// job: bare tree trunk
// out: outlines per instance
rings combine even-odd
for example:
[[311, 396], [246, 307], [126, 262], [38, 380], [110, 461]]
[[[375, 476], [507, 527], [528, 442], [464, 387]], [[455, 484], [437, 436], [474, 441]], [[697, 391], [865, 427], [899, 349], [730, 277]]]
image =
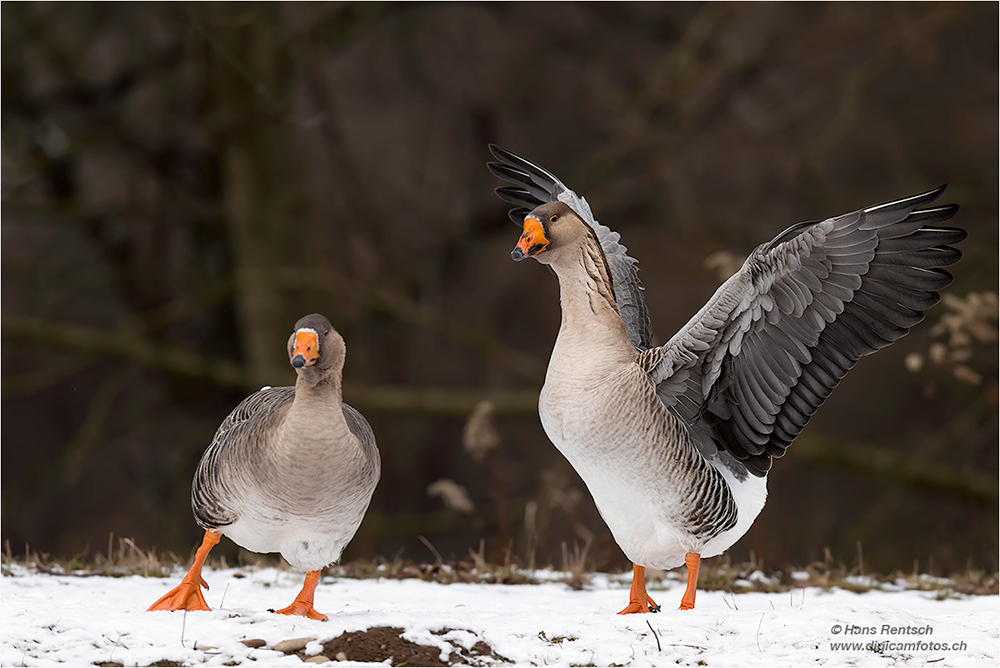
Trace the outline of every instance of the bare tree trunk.
[[306, 242], [304, 235], [296, 233], [296, 219], [301, 217], [301, 192], [297, 190], [291, 140], [285, 116], [288, 81], [287, 53], [275, 40], [276, 31], [267, 24], [278, 16], [262, 19], [257, 14], [274, 12], [269, 5], [238, 5], [230, 9], [228, 5], [212, 14], [232, 16], [231, 21], [216, 30], [210, 23], [205, 28], [211, 52], [215, 97], [213, 114], [219, 121], [219, 134], [224, 145], [224, 208], [234, 254], [237, 320], [249, 376], [256, 385], [273, 384], [288, 374], [283, 354], [285, 331], [293, 324], [282, 322], [285, 315], [281, 285], [268, 279], [273, 267], [295, 263], [296, 246]]

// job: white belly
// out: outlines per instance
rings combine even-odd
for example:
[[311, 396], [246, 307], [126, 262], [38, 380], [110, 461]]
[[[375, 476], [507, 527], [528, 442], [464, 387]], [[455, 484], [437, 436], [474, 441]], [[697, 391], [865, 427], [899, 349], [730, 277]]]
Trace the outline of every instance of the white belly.
[[245, 513], [237, 522], [222, 528], [221, 532], [243, 548], [258, 553], [279, 552], [292, 566], [308, 572], [321, 569], [339, 560], [341, 553], [356, 532], [364, 512], [354, 521], [345, 521], [344, 517], [333, 521], [310, 518], [265, 518], [253, 513]]
[[725, 465], [721, 465], [716, 467], [726, 480], [735, 499], [738, 511], [737, 522], [733, 528], [719, 534], [704, 545], [701, 555], [706, 558], [721, 554], [738, 541], [749, 529], [763, 508], [767, 497], [767, 477], [756, 477], [749, 473], [743, 481], [738, 481]]
[[670, 500], [652, 490], [645, 489], [633, 480], [616, 479], [615, 476], [595, 472], [584, 478], [597, 506], [616, 541], [630, 561], [641, 566], [664, 570], [683, 565], [685, 553], [698, 551], [700, 546], [695, 536], [678, 528], [678, 523], [671, 521]]
[[[664, 445], [662, 430], [620, 424], [624, 419], [612, 406], [609, 416], [593, 404], [585, 411], [580, 405], [557, 401], [543, 389], [539, 409], [541, 421], [548, 436], [585, 482], [602, 516], [622, 550], [633, 563], [646, 567], [668, 569], [681, 566], [688, 551], [707, 557], [719, 555], [745, 534], [763, 507], [766, 496], [766, 479], [749, 475], [740, 483], [725, 465], [717, 467], [730, 487], [737, 505], [737, 522], [734, 527], [706, 541], [689, 532], [682, 509], [685, 490], [675, 483], [670, 473], [669, 448]], [[579, 415], [567, 414], [575, 408]]]

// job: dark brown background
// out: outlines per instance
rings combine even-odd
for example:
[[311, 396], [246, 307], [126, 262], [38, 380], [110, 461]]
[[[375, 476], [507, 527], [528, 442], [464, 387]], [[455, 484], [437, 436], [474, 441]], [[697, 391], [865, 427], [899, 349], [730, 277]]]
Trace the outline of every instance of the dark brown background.
[[[349, 343], [346, 398], [366, 414], [379, 438], [384, 473], [367, 518], [344, 557], [433, 558], [421, 535], [446, 556], [463, 557], [485, 537], [488, 556], [556, 564], [585, 545], [591, 567], [626, 567], [581, 483], [544, 436], [533, 406], [559, 321], [557, 282], [544, 267], [508, 259], [518, 233], [493, 193], [486, 144], [494, 141], [544, 165], [585, 196], [640, 261], [655, 332], [662, 343], [702, 305], [722, 279], [705, 259], [724, 250], [739, 258], [789, 225], [951, 183], [945, 199], [963, 206], [956, 222], [970, 231], [951, 295], [996, 289], [998, 272], [997, 4], [598, 4], [56, 4], [4, 2], [2, 6], [3, 238], [3, 359], [2, 536], [19, 552], [25, 544], [63, 556], [103, 550], [109, 535], [132, 536], [140, 547], [187, 554], [199, 537], [187, 504], [193, 468], [220, 421], [250, 390], [294, 380], [283, 346], [296, 318], [314, 310], [328, 315]], [[926, 360], [934, 325], [948, 309], [939, 305], [908, 338], [857, 365], [771, 474], [769, 505], [730, 556], [780, 568], [832, 554], [850, 566], [861, 541], [869, 568], [941, 571], [997, 567], [997, 350], [995, 341], [974, 341], [940, 365]], [[478, 400], [495, 399], [500, 446], [481, 462], [462, 449], [463, 424]], [[447, 508], [426, 486], [444, 477], [465, 486], [476, 508], [470, 515]], [[903, 367], [908, 353], [926, 359], [918, 374]], [[534, 527], [525, 524], [525, 508], [536, 508]]]

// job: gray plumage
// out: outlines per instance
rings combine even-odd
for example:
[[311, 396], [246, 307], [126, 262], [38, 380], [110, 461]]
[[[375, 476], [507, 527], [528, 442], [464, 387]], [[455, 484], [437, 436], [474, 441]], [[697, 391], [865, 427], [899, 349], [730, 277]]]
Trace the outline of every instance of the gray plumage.
[[938, 290], [950, 284], [953, 277], [941, 267], [956, 263], [962, 254], [950, 245], [962, 241], [967, 234], [961, 229], [935, 227], [956, 215], [957, 204], [917, 210], [939, 198], [945, 186], [932, 191], [822, 221], [797, 224], [755, 250], [740, 269], [679, 332], [660, 348], [662, 358], [649, 374], [662, 400], [700, 436], [703, 448], [719, 445], [742, 462], [753, 475], [764, 476], [775, 457], [780, 457], [828, 395], [860, 357], [893, 343], [923, 319], [923, 312], [939, 300]]
[[[197, 522], [205, 529], [223, 533], [243, 547], [256, 552], [279, 552], [294, 566], [310, 572], [335, 562], [360, 525], [380, 475], [380, 459], [373, 432], [363, 415], [341, 400], [341, 376], [345, 352], [343, 340], [325, 317], [313, 313], [296, 323], [295, 333], [304, 328], [318, 333], [319, 359], [314, 365], [297, 368], [298, 380], [294, 387], [265, 388], [247, 398], [224, 420], [198, 466], [192, 487], [192, 509]], [[295, 332], [288, 344], [290, 354]]]
[[796, 224], [755, 250], [740, 269], [678, 333], [662, 346], [650, 348], [649, 322], [635, 260], [628, 256], [617, 234], [597, 222], [585, 201], [545, 170], [497, 146], [489, 148], [499, 162], [488, 163], [493, 174], [514, 185], [495, 189], [499, 197], [518, 206], [509, 213], [516, 224], [533, 217], [513, 255], [515, 259], [531, 256], [553, 268], [559, 278], [563, 318], [538, 404], [545, 432], [584, 479], [615, 538], [635, 565], [668, 569], [683, 563], [684, 554], [719, 555], [747, 531], [766, 499], [766, 473], [857, 359], [902, 337], [939, 298], [937, 291], [953, 280], [944, 268], [962, 257], [952, 245], [966, 238], [963, 230], [938, 226], [956, 215], [956, 204], [920, 209], [940, 197], [945, 187], [822, 221]]
[[510, 210], [508, 215], [515, 224], [520, 225], [529, 211], [546, 202], [561, 201], [567, 204], [593, 229], [602, 248], [613, 279], [616, 301], [629, 338], [640, 351], [650, 348], [652, 339], [649, 314], [642, 293], [644, 288], [638, 277], [637, 261], [627, 254], [627, 248], [620, 243], [620, 235], [597, 221], [585, 199], [568, 188], [556, 177], [544, 169], [500, 147], [490, 144], [489, 149], [500, 162], [490, 162], [487, 166], [496, 176], [521, 187], [499, 187], [494, 190], [500, 198], [519, 207]]

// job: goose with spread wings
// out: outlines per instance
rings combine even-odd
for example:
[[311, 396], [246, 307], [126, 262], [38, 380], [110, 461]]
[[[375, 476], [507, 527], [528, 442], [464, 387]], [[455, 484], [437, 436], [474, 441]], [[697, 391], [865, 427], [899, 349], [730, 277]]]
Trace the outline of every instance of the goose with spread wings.
[[820, 405], [858, 359], [903, 337], [939, 299], [938, 291], [951, 283], [952, 276], [942, 268], [958, 261], [962, 254], [951, 246], [965, 239], [966, 231], [939, 225], [955, 216], [957, 205], [930, 206], [946, 187], [823, 220], [794, 225], [759, 247], [682, 329], [663, 345], [654, 348], [637, 265], [613, 230], [597, 222], [587, 202], [548, 171], [493, 144], [492, 174], [513, 185], [496, 188], [498, 197], [516, 206], [508, 215], [523, 231], [511, 255], [515, 261], [531, 257], [553, 269], [559, 280], [562, 319], [538, 402], [544, 432], [583, 478], [613, 536], [633, 565], [633, 581], [625, 614], [659, 610], [644, 588], [644, 569], [687, 566], [688, 582], [679, 608], [694, 608], [699, 559], [721, 554], [745, 534], [765, 503], [767, 474], [774, 459], [782, 455]]

